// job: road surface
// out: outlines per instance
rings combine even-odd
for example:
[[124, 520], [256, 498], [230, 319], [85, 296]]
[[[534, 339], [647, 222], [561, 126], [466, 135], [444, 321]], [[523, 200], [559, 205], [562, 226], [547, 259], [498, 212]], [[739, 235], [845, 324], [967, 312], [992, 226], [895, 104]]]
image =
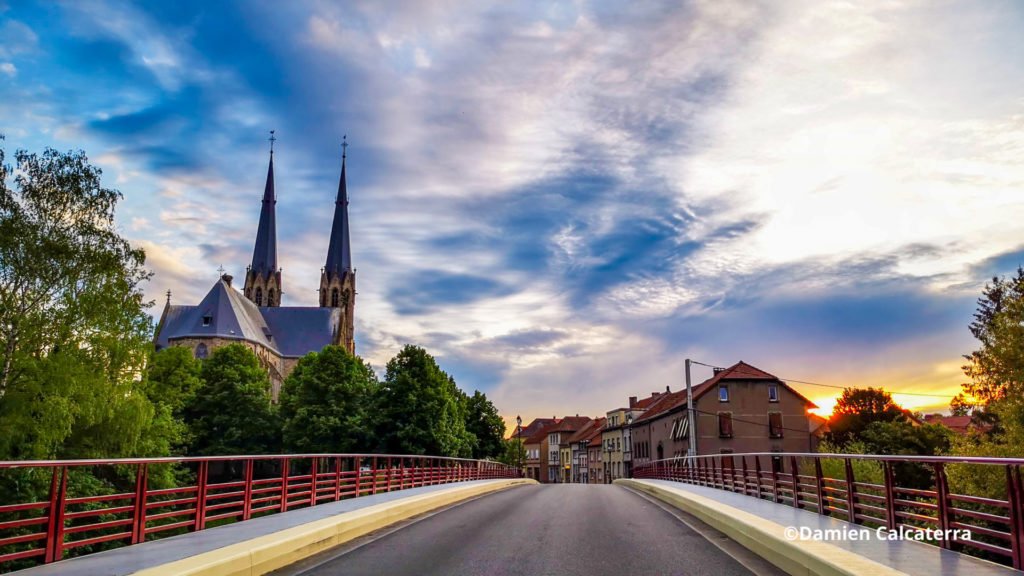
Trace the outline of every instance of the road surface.
[[[716, 576], [749, 575], [754, 573], [713, 543], [717, 540], [759, 574], [780, 574], [775, 570], [716, 533], [708, 539], [659, 505], [623, 487], [611, 485], [568, 485], [523, 486], [488, 495], [435, 513], [390, 532], [350, 544], [276, 573], [301, 576], [383, 575], [394, 576], [507, 575], [626, 576], [630, 574]], [[703, 533], [708, 527], [695, 525]]]

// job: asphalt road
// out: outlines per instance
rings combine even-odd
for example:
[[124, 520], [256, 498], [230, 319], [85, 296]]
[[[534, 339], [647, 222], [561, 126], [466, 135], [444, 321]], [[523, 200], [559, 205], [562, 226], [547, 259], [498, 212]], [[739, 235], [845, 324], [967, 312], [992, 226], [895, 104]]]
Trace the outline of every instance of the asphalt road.
[[514, 488], [473, 500], [437, 513], [382, 536], [349, 546], [307, 562], [286, 573], [307, 576], [376, 575], [400, 576], [407, 575], [565, 575], [569, 576], [630, 575], [703, 575], [714, 576], [749, 575], [753, 573], [660, 506], [618, 485], [539, 485]]

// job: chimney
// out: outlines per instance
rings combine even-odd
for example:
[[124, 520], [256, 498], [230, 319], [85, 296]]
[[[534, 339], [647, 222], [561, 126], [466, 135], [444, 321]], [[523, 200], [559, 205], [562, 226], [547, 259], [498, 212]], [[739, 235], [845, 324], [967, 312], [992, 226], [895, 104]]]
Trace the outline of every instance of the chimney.
[[636, 396], [633, 396], [629, 397], [629, 408], [632, 409], [634, 408], [637, 402], [637, 398]]
[[221, 277], [224, 282], [230, 287], [233, 279], [233, 276], [232, 276], [228, 274], [223, 274]]
[[713, 369], [713, 373], [716, 374], [717, 374], [725, 370], [725, 368], [716, 367], [714, 368]]
[[670, 393], [670, 389], [668, 385], [666, 385], [665, 392], [666, 394]]

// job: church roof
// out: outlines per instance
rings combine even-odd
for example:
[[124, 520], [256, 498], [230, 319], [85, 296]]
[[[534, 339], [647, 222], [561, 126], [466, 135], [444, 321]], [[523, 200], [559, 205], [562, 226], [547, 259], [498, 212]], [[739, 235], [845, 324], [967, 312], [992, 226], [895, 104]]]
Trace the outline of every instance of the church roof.
[[340, 324], [340, 310], [331, 308], [287, 307], [258, 307], [230, 285], [230, 276], [219, 279], [198, 306], [168, 305], [156, 338], [157, 349], [169, 346], [172, 339], [191, 338], [218, 338], [242, 340], [257, 343], [285, 357], [298, 357], [312, 351], [318, 351], [332, 342]]
[[276, 197], [274, 185], [273, 160], [273, 151], [271, 153], [256, 240], [251, 266], [251, 270], [263, 275], [273, 274], [278, 271], [277, 252], [276, 221]]
[[[334, 216], [329, 243], [329, 247], [325, 267], [325, 271], [329, 274], [334, 273], [338, 274], [352, 270], [352, 266], [348, 212], [348, 205], [345, 164], [345, 153], [343, 152], [342, 167], [337, 196]], [[343, 143], [343, 147], [348, 145]]]

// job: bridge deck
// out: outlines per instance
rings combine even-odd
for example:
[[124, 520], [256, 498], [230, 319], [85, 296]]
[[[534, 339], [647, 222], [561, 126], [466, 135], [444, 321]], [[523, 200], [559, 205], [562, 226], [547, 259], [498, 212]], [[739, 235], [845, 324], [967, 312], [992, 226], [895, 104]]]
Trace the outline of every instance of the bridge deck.
[[480, 480], [455, 484], [445, 484], [407, 489], [324, 504], [309, 508], [299, 509], [205, 530], [70, 559], [17, 572], [19, 576], [122, 576], [190, 557], [322, 519], [374, 505], [460, 486], [489, 483], [493, 480]]
[[[1023, 573], [1009, 567], [972, 557], [924, 543], [907, 540], [884, 540], [877, 537], [873, 529], [869, 529], [870, 540], [828, 540], [827, 543], [851, 552], [912, 576], [1004, 576], [1019, 575]], [[713, 488], [663, 480], [643, 480], [648, 483], [693, 494], [745, 512], [786, 527], [806, 527], [812, 530], [839, 530], [865, 527], [834, 518], [749, 496]]]

